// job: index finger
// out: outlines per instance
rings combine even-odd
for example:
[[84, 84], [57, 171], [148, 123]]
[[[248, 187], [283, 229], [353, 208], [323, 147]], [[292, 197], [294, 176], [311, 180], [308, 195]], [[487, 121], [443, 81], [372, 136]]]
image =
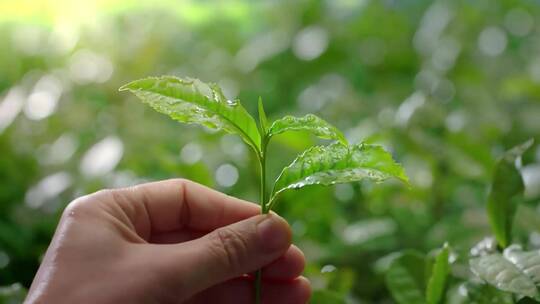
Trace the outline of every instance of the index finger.
[[147, 183], [128, 188], [113, 190], [114, 203], [118, 204], [130, 219], [137, 231], [147, 231], [153, 233], [158, 233], [174, 231], [184, 228], [200, 231], [210, 231], [256, 215], [260, 213], [260, 207], [255, 204], [227, 195], [186, 179], [171, 179], [162, 181]]

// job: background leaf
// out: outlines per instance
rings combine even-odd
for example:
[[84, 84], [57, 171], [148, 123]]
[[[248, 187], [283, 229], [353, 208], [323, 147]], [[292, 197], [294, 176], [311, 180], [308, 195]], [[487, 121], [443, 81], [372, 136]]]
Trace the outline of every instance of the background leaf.
[[345, 146], [339, 143], [334, 143], [327, 146], [316, 146], [309, 149], [295, 159], [289, 166], [285, 167], [276, 181], [274, 187], [271, 202], [280, 192], [290, 189], [296, 189], [315, 184], [328, 185], [357, 181], [367, 178], [379, 182], [383, 181], [389, 178], [394, 177], [404, 182], [409, 182], [402, 167], [394, 161], [389, 153], [384, 150], [381, 146], [364, 144], [359, 144], [351, 146]]
[[214, 84], [206, 84], [197, 79], [186, 78], [182, 79], [171, 76], [163, 76], [158, 78], [152, 77], [134, 81], [121, 87], [120, 91], [127, 90], [133, 93], [143, 101], [157, 111], [167, 115], [180, 122], [200, 124], [212, 129], [223, 130], [227, 132], [240, 135], [243, 140], [257, 151], [260, 151], [260, 135], [255, 121], [238, 101], [231, 101], [226, 98], [219, 87]]
[[540, 303], [540, 302], [537, 301], [529, 297], [525, 297], [521, 299], [516, 303], [519, 304], [535, 304]]
[[491, 227], [500, 246], [504, 248], [511, 242], [512, 225], [517, 206], [522, 197], [524, 189], [524, 183], [521, 174], [515, 165], [515, 161], [519, 157], [532, 145], [533, 141], [530, 140], [509, 150], [496, 164], [495, 171], [487, 203], [487, 211]]
[[530, 251], [523, 251], [520, 246], [513, 245], [504, 250], [503, 254], [506, 259], [510, 261], [519, 269], [532, 280], [535, 285], [540, 286], [540, 250]]
[[471, 271], [483, 280], [501, 290], [527, 296], [534, 297], [537, 295], [537, 289], [533, 280], [516, 265], [515, 261], [519, 259], [511, 260], [507, 259], [502, 255], [498, 253], [494, 253], [492, 254], [486, 255], [474, 258], [470, 260]]
[[27, 290], [20, 284], [19, 283], [15, 283], [9, 286], [0, 286], [0, 303], [5, 304], [16, 304], [23, 303], [27, 294]]
[[342, 132], [332, 125], [315, 115], [311, 114], [308, 114], [302, 117], [286, 116], [273, 122], [269, 129], [269, 137], [274, 136], [287, 131], [307, 131], [320, 138], [337, 140], [346, 146], [347, 142]]
[[447, 279], [450, 271], [450, 267], [448, 259], [449, 257], [449, 249], [446, 244], [442, 249], [437, 255], [433, 266], [431, 275], [428, 282], [426, 290], [426, 299], [428, 304], [434, 304], [441, 303], [442, 299], [444, 298]]
[[422, 304], [426, 303], [424, 296], [424, 288], [425, 284], [424, 275], [425, 261], [423, 255], [414, 251], [406, 251], [394, 260], [392, 262], [385, 276], [387, 286], [396, 302], [400, 304]]
[[345, 304], [346, 302], [343, 296], [338, 293], [334, 292], [330, 290], [315, 290], [312, 295], [310, 299], [310, 303], [313, 304], [325, 304], [329, 303], [336, 304]]
[[501, 291], [487, 284], [481, 284], [470, 282], [462, 284], [461, 288], [466, 294], [468, 301], [465, 303], [472, 304], [512, 304], [513, 302], [511, 295], [507, 293]]

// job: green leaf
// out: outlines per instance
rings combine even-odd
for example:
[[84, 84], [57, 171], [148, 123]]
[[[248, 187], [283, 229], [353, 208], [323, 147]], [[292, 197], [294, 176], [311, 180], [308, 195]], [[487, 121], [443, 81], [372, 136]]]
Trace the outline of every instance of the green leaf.
[[262, 99], [263, 98], [259, 97], [258, 104], [259, 123], [260, 123], [262, 134], [266, 134], [268, 131], [268, 123], [266, 114], [264, 108], [263, 104]]
[[218, 86], [214, 84], [206, 84], [197, 79], [187, 78], [183, 79], [172, 76], [163, 76], [158, 78], [154, 77], [137, 80], [120, 87], [120, 91], [128, 90], [133, 93], [145, 103], [157, 111], [167, 115], [178, 122], [199, 124], [210, 128], [240, 135], [242, 139], [258, 153], [261, 145], [260, 135], [255, 120], [238, 101], [228, 101]]
[[534, 143], [534, 138], [530, 138], [530, 139], [523, 143], [515, 146], [507, 151], [504, 156], [506, 159], [513, 162], [514, 161], [518, 158], [522, 156]]
[[345, 304], [346, 302], [343, 296], [336, 292], [329, 290], [317, 290], [315, 291], [314, 291], [310, 299], [309, 303], [314, 304], [325, 304], [329, 303], [336, 304]]
[[[537, 256], [533, 260], [529, 253], [523, 252], [519, 253], [515, 251], [511, 252], [505, 251], [504, 256], [498, 253], [489, 254], [471, 259], [470, 262], [471, 271], [484, 281], [500, 290], [527, 296], [534, 297], [538, 294], [534, 279], [538, 274], [538, 270], [535, 270], [539, 264], [530, 264], [538, 260], [538, 251], [533, 255]], [[515, 250], [510, 247], [509, 249]]]
[[529, 297], [525, 297], [521, 299], [516, 303], [519, 304], [536, 304], [540, 303], [536, 300]]
[[522, 197], [524, 189], [524, 184], [520, 173], [515, 164], [516, 159], [522, 155], [532, 144], [532, 139], [507, 151], [503, 157], [497, 162], [492, 183], [487, 202], [487, 211], [490, 224], [499, 245], [504, 249], [511, 241], [511, 237], [512, 225], [517, 206]]
[[347, 142], [342, 132], [335, 127], [324, 120], [312, 114], [308, 114], [302, 117], [286, 116], [273, 122], [268, 131], [269, 137], [288, 131], [306, 131], [310, 132], [316, 136], [325, 139], [337, 140], [347, 146]]
[[523, 251], [520, 246], [513, 245], [504, 250], [503, 254], [506, 259], [510, 261], [520, 270], [527, 276], [531, 279], [536, 286], [540, 286], [540, 250], [530, 251]]
[[428, 304], [436, 304], [441, 303], [444, 296], [448, 276], [450, 271], [450, 267], [448, 259], [449, 257], [449, 250], [447, 245], [445, 244], [441, 251], [438, 254], [435, 259], [435, 262], [433, 266], [431, 275], [428, 282], [426, 292], [426, 299]]
[[425, 304], [424, 293], [425, 280], [424, 279], [424, 271], [425, 261], [423, 255], [414, 251], [405, 251], [400, 256], [393, 260], [385, 276], [386, 284], [396, 302], [400, 304]]
[[27, 294], [27, 291], [24, 286], [23, 286], [19, 283], [14, 283], [14, 284], [7, 286], [0, 286], [0, 303], [23, 303], [25, 298]]
[[489, 285], [485, 284], [480, 284], [469, 282], [467, 282], [460, 287], [460, 289], [464, 290], [469, 301], [466, 303], [471, 304], [512, 304], [513, 302], [511, 295], [507, 293], [500, 291], [493, 287]]
[[408, 179], [404, 172], [403, 168], [393, 160], [391, 155], [380, 146], [375, 145], [361, 144], [350, 146], [345, 146], [339, 143], [334, 143], [327, 146], [315, 146], [310, 148], [298, 157], [288, 166], [284, 168], [275, 183], [270, 202], [272, 202], [278, 194], [288, 189], [298, 189], [310, 185], [330, 185], [369, 179], [380, 182], [392, 177], [396, 178], [408, 184]]
[[486, 237], [480, 241], [471, 248], [470, 252], [472, 256], [479, 256], [486, 255], [498, 252], [497, 249], [497, 244], [496, 240], [492, 237]]

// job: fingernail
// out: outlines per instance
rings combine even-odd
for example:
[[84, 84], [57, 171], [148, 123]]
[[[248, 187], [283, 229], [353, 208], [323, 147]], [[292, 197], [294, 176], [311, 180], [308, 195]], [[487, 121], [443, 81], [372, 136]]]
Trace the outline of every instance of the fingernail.
[[289, 226], [285, 220], [276, 215], [268, 214], [262, 221], [257, 224], [257, 232], [260, 239], [262, 245], [265, 250], [269, 252], [273, 252], [278, 250], [282, 250], [286, 249], [290, 245], [291, 239], [291, 232]]

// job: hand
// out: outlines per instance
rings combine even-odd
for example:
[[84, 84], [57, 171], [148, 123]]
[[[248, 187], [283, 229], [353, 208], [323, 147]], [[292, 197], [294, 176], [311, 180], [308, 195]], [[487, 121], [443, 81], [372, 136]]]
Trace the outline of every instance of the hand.
[[124, 189], [100, 191], [77, 199], [66, 208], [47, 252], [29, 291], [26, 303], [254, 303], [254, 297], [252, 273], [263, 267], [262, 303], [306, 303], [310, 294], [309, 282], [300, 275], [304, 267], [304, 256], [298, 248], [290, 245], [291, 233], [288, 224], [277, 215], [259, 215], [260, 209], [254, 204], [234, 198], [186, 180], [167, 180]]

